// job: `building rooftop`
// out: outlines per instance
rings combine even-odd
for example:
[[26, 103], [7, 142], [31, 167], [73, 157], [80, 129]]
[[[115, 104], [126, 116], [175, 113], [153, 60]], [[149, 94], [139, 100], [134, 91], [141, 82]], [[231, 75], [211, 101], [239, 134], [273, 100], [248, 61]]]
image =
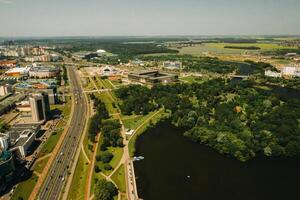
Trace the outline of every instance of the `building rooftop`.
[[10, 158], [12, 155], [13, 154], [9, 151], [1, 151], [0, 149], [0, 163], [9, 159], [10, 159]]
[[16, 67], [11, 69], [10, 69], [4, 73], [8, 74], [11, 73], [16, 73], [25, 74], [29, 72], [30, 68], [31, 67]]
[[39, 72], [55, 72], [60, 70], [56, 67], [52, 66], [34, 66], [36, 67], [32, 67], [30, 70], [30, 71]]

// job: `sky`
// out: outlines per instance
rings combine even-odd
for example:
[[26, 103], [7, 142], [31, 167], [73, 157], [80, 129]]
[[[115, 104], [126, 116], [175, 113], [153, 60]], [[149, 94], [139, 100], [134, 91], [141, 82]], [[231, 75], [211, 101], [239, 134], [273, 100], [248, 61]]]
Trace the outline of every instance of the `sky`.
[[115, 36], [170, 35], [300, 35], [300, 0], [0, 0], [0, 37], [37, 36]]

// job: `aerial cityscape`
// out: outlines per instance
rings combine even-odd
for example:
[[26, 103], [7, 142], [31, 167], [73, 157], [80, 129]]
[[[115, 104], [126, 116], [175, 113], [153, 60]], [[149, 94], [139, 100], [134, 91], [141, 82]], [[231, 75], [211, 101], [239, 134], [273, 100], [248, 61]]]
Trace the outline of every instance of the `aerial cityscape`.
[[224, 1], [168, 0], [154, 1], [138, 0], [120, 1], [38, 0], [0, 0], [0, 118], [0, 200], [206, 200], [290, 200], [299, 199], [300, 155], [300, 1], [292, 0], [243, 1], [233, 0]]

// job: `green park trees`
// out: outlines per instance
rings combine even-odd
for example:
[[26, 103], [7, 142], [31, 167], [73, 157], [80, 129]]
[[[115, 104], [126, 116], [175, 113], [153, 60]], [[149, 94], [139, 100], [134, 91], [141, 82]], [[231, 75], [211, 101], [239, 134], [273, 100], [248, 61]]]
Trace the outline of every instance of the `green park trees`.
[[114, 196], [118, 194], [117, 188], [114, 185], [114, 184], [103, 179], [99, 180], [97, 180], [95, 188], [95, 199], [98, 200], [113, 200]]
[[[203, 83], [163, 85], [156, 85], [150, 89], [140, 86], [131, 86], [120, 89], [117, 92], [118, 97], [122, 100], [122, 106], [126, 108], [124, 113], [136, 113], [134, 106], [126, 104], [135, 104], [133, 100], [144, 99], [145, 101], [137, 103], [139, 109], [143, 107], [152, 106], [153, 108], [162, 107], [171, 111], [172, 113], [170, 120], [175, 125], [186, 130], [184, 135], [194, 141], [205, 144], [217, 150], [221, 153], [232, 156], [242, 161], [249, 160], [259, 153], [263, 153], [267, 156], [300, 156], [300, 100], [294, 97], [286, 98], [286, 96], [276, 92], [277, 90], [266, 91], [257, 87], [260, 84], [252, 80], [247, 80], [236, 82], [219, 78], [210, 80]], [[142, 114], [141, 110], [136, 110], [138, 114]]]

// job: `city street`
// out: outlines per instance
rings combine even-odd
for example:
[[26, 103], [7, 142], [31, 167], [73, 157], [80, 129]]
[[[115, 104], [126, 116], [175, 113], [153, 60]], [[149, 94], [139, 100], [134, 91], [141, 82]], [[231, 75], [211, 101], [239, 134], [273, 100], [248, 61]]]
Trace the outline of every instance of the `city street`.
[[79, 80], [73, 67], [68, 67], [69, 75], [70, 80], [69, 81], [72, 87], [72, 91], [74, 100], [74, 110], [71, 121], [69, 125], [68, 130], [65, 136], [65, 139], [60, 149], [57, 153], [56, 158], [53, 163], [49, 171], [39, 195], [38, 199], [42, 200], [49, 199], [59, 199], [62, 192], [63, 188], [65, 182], [68, 177], [68, 171], [71, 167], [72, 164], [76, 164], [73, 161], [74, 157], [79, 146], [79, 142], [83, 131], [84, 130], [86, 110], [86, 104], [85, 100], [82, 95], [82, 89], [80, 85]]

